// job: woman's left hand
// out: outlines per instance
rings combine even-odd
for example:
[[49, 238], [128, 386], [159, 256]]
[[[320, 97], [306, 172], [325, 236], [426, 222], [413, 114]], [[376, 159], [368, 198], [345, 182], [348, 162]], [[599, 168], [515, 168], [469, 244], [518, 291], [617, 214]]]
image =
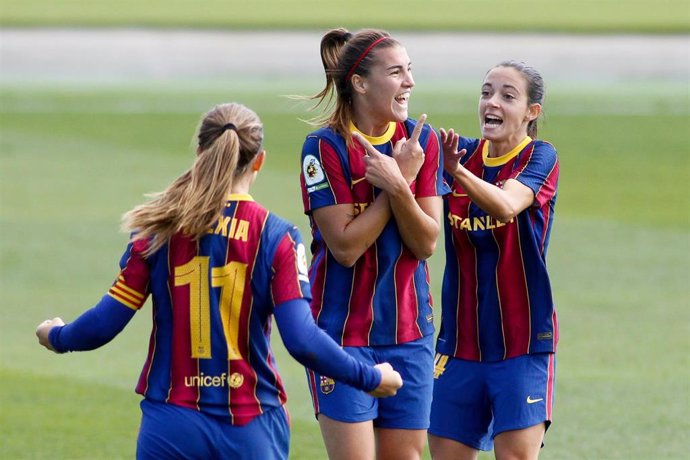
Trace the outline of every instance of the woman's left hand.
[[419, 142], [419, 138], [427, 117], [427, 114], [422, 114], [419, 118], [410, 138], [406, 140], [402, 139], [396, 143], [393, 152], [393, 157], [396, 161], [407, 183], [410, 184], [415, 180], [424, 162], [425, 156], [424, 151]]

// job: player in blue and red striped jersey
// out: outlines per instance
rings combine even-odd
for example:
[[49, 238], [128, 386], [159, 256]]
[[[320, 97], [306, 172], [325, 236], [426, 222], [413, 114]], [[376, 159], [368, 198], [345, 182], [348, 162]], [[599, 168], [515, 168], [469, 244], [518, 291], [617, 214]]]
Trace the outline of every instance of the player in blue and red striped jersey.
[[536, 139], [537, 120], [541, 113], [544, 91], [543, 80], [537, 71], [521, 62], [506, 61], [492, 68], [484, 80], [478, 105], [482, 139], [461, 138], [452, 130], [441, 130], [446, 177], [453, 191], [444, 200], [446, 260], [442, 291], [442, 322], [436, 348], [434, 397], [431, 411], [430, 448], [434, 459], [477, 459], [478, 450], [490, 450], [494, 444], [496, 458], [534, 459], [538, 457], [545, 431], [551, 423], [558, 327], [546, 263], [546, 254], [553, 222], [560, 162], [553, 145]]
[[289, 446], [289, 427], [285, 404], [287, 398], [270, 345], [271, 319], [274, 315], [287, 350], [305, 366], [377, 396], [392, 396], [402, 384], [400, 376], [388, 363], [370, 367], [347, 354], [315, 324], [309, 309], [310, 290], [305, 250], [296, 227], [265, 209], [251, 198], [249, 190], [264, 162], [263, 126], [254, 112], [237, 103], [218, 105], [204, 116], [199, 129], [197, 157], [193, 166], [150, 202], [135, 208], [124, 216], [125, 227], [134, 233], [120, 264], [121, 272], [103, 300], [67, 326], [58, 318], [41, 323], [36, 330], [40, 343], [55, 352], [89, 350], [105, 344], [121, 331], [150, 295], [153, 300], [153, 324], [147, 358], [135, 391], [145, 396], [141, 404], [142, 421], [137, 444], [137, 458], [197, 458], [287, 459]]
[[321, 42], [321, 55], [326, 75], [326, 87], [314, 97], [320, 103], [335, 95], [333, 111], [318, 121], [323, 127], [309, 134], [303, 145], [301, 183], [305, 212], [309, 215], [313, 238], [310, 277], [313, 291], [312, 312], [320, 326], [352, 355], [370, 362], [389, 361], [403, 376], [404, 386], [395, 397], [380, 401], [344, 385], [334, 384], [315, 372], [308, 372], [310, 388], [328, 454], [331, 459], [372, 458], [375, 454], [379, 459], [420, 458], [425, 445], [432, 390], [433, 348], [433, 321], [428, 269], [425, 261], [434, 251], [440, 228], [441, 196], [447, 189], [443, 182], [439, 139], [431, 127], [425, 124], [425, 114], [417, 121], [408, 118], [408, 103], [413, 85], [410, 60], [404, 47], [386, 32], [367, 29], [352, 35], [344, 29], [334, 29], [325, 34]]

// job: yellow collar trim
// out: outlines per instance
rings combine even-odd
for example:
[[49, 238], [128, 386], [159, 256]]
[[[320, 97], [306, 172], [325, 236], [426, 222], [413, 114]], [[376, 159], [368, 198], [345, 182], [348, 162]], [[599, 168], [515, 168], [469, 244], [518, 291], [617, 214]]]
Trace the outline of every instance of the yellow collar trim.
[[230, 201], [254, 201], [254, 200], [251, 195], [247, 194], [234, 194], [232, 193], [228, 195], [227, 199]]
[[375, 137], [369, 136], [359, 130], [354, 124], [355, 123], [350, 122], [350, 132], [357, 132], [360, 134], [373, 145], [379, 145], [384, 144], [390, 141], [395, 133], [396, 127], [396, 122], [390, 122], [389, 126], [384, 134], [380, 136]]
[[490, 141], [486, 140], [484, 143], [482, 150], [482, 154], [483, 162], [485, 166], [502, 166], [519, 154], [533, 139], [527, 135], [520, 143], [509, 152], [505, 154], [498, 157], [489, 157], [489, 147]]

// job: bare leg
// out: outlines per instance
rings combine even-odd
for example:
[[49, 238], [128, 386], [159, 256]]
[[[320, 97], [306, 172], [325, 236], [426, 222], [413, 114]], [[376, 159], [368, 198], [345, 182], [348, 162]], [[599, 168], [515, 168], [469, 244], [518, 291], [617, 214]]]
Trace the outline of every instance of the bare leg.
[[494, 440], [494, 445], [495, 455], [497, 460], [534, 460], [538, 459], [541, 446], [545, 432], [545, 425], [541, 423], [530, 427], [519, 430], [506, 431], [496, 436]]
[[376, 456], [377, 460], [420, 460], [426, 443], [426, 430], [390, 429], [376, 428]]
[[375, 441], [372, 421], [354, 423], [347, 423], [334, 420], [320, 413], [318, 418], [322, 436], [330, 460], [373, 460], [375, 453]]
[[429, 434], [429, 444], [432, 458], [435, 460], [477, 460], [479, 451], [471, 447], [457, 441], [448, 438], [436, 436]]

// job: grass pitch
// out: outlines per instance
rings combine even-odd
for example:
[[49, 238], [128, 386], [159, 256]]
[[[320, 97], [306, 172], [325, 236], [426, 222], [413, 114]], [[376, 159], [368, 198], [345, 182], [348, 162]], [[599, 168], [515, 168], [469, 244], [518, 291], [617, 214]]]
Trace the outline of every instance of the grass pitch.
[[[42, 319], [59, 315], [69, 322], [100, 298], [113, 280], [127, 236], [118, 232], [119, 216], [143, 199], [144, 193], [160, 190], [192, 163], [192, 135], [201, 114], [216, 103], [237, 99], [258, 111], [266, 127], [267, 164], [252, 192], [257, 200], [299, 225], [306, 241], [309, 237], [298, 188], [299, 152], [308, 127], [297, 119], [306, 115], [303, 108], [282, 97], [278, 88], [245, 82], [235, 87], [226, 85], [193, 91], [185, 87], [51, 88], [0, 85], [0, 284], [4, 306], [0, 311], [0, 428], [3, 432], [0, 457], [11, 459], [47, 458], [92, 459], [133, 458], [139, 414], [133, 389], [144, 359], [150, 324], [148, 303], [114, 342], [97, 351], [56, 356], [39, 347], [32, 331]], [[687, 184], [689, 179], [688, 100], [678, 100], [679, 88], [651, 86], [601, 90], [601, 95], [588, 88], [555, 88], [547, 97], [547, 123], [540, 128], [540, 137], [554, 143], [561, 158], [561, 179], [549, 260], [562, 335], [559, 350], [554, 424], [547, 436], [542, 459], [681, 459], [687, 454], [689, 357], [688, 261], [690, 230]], [[287, 388], [292, 419], [292, 459], [326, 458], [317, 425], [312, 414], [303, 369], [287, 355], [277, 335], [273, 343]], [[426, 112], [433, 127], [454, 127], [471, 136], [478, 135], [475, 90], [439, 87], [413, 95], [411, 114]], [[442, 253], [430, 259], [434, 293], [439, 305]]]

